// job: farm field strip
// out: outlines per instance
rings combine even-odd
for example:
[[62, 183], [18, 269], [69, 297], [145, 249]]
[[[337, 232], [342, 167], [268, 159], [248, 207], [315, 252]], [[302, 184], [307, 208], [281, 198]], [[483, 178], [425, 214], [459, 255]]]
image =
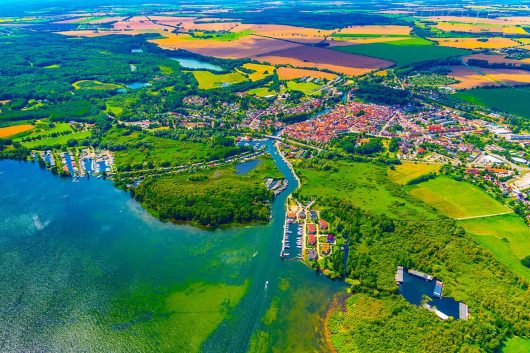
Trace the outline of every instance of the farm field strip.
[[0, 130], [0, 138], [4, 138], [16, 135], [20, 133], [32, 130], [34, 127], [34, 125], [28, 124], [24, 124], [22, 125], [17, 125], [5, 127], [1, 127]]
[[409, 39], [379, 43], [354, 45], [334, 48], [339, 51], [374, 57], [395, 62], [398, 66], [403, 66], [418, 62], [430, 60], [464, 55], [470, 53], [470, 51], [462, 49], [438, 46], [434, 43], [421, 38]]
[[508, 87], [503, 87], [501, 88], [477, 88], [460, 92], [455, 95], [456, 97], [469, 102], [506, 112], [520, 115], [524, 117], [530, 118], [530, 113], [527, 102], [530, 101], [530, 89], [528, 90], [522, 88]]
[[377, 69], [388, 67], [392, 65], [391, 61], [354, 54], [327, 49], [300, 45], [299, 47], [292, 48], [271, 52], [253, 57], [253, 59], [260, 61], [278, 65], [291, 65], [311, 69], [313, 68], [326, 69], [348, 75], [359, 75]]
[[528, 71], [515, 69], [494, 69], [465, 66], [451, 66], [451, 71], [447, 76], [451, 77], [462, 82], [449, 85], [452, 87], [459, 89], [466, 89], [487, 86], [508, 86], [525, 85], [530, 84], [530, 72]]
[[467, 49], [499, 49], [520, 46], [520, 43], [512, 39], [508, 38], [499, 37], [497, 38], [431, 38], [429, 39], [435, 41], [441, 46], [452, 47], [456, 48]]
[[281, 80], [288, 80], [300, 78], [305, 77], [310, 77], [330, 80], [335, 79], [337, 75], [330, 73], [320, 71], [305, 69], [294, 68], [288, 67], [280, 67], [276, 70]]

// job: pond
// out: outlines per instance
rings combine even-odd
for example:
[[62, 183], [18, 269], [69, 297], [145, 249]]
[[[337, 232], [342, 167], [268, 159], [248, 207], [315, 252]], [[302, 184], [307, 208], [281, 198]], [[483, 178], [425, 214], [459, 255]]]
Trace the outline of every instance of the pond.
[[261, 162], [261, 160], [255, 159], [253, 160], [247, 161], [239, 164], [235, 166], [236, 172], [239, 175], [246, 174], [258, 166]]
[[437, 279], [425, 280], [419, 277], [412, 275], [406, 271], [403, 271], [403, 283], [399, 284], [399, 293], [410, 303], [421, 307], [425, 297], [426, 296], [432, 299], [426, 303], [433, 307], [434, 307], [444, 314], [459, 319], [460, 317], [459, 311], [460, 303], [449, 297], [435, 298], [433, 296]]
[[213, 71], [223, 71], [223, 67], [203, 61], [197, 60], [198, 59], [186, 58], [172, 57], [171, 60], [178, 61], [180, 65], [184, 68], [189, 69], [203, 69]]
[[133, 82], [135, 83], [128, 84], [127, 87], [134, 90], [143, 88], [150, 85], [149, 83]]

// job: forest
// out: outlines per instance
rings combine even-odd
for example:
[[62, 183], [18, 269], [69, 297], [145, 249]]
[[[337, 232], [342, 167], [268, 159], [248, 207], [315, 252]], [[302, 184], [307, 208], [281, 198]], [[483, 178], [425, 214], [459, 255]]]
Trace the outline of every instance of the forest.
[[[317, 174], [329, 184], [330, 191], [323, 190], [317, 201], [322, 217], [328, 221], [331, 233], [336, 234], [337, 244], [332, 255], [312, 264], [329, 276], [345, 278], [352, 286], [352, 296], [335, 309], [329, 321], [333, 342], [339, 352], [382, 352], [398, 346], [409, 352], [435, 351], [440, 352], [497, 352], [511, 335], [526, 336], [530, 334], [530, 294], [527, 281], [496, 260], [493, 254], [480, 246], [454, 221], [411, 196], [406, 189], [395, 184], [386, 195], [370, 187], [366, 182], [378, 174], [373, 172], [384, 167], [372, 167], [373, 163], [356, 163], [355, 168], [360, 176], [348, 180], [356, 195], [363, 195], [362, 189], [366, 189], [382, 203], [384, 198], [391, 200], [391, 207], [380, 212], [372, 207], [359, 207], [366, 200], [341, 191], [343, 178], [335, 178], [344, 168], [337, 157], [332, 160], [317, 158], [310, 164], [305, 163], [301, 172], [306, 181], [310, 175], [309, 183]], [[412, 306], [398, 295], [394, 275], [398, 265], [416, 269], [431, 274], [444, 282], [444, 294], [470, 306], [471, 319], [442, 321], [424, 309]], [[414, 212], [406, 203], [412, 203], [418, 212]], [[297, 193], [305, 203], [304, 193]], [[319, 169], [318, 164], [328, 166]], [[314, 171], [309, 174], [307, 167]], [[354, 207], [352, 200], [358, 203]], [[363, 303], [363, 310], [358, 306]]]

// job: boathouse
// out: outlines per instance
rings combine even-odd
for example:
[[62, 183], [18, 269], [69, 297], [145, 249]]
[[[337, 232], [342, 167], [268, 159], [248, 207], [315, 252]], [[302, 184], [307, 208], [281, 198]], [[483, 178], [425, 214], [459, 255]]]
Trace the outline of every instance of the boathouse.
[[443, 284], [441, 281], [436, 281], [434, 289], [433, 296], [436, 298], [442, 298]]

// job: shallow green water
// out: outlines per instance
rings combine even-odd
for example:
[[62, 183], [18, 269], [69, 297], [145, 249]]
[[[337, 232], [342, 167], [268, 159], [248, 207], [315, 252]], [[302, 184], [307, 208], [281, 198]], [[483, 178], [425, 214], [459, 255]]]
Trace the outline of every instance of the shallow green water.
[[[298, 262], [282, 262], [279, 258], [286, 193], [281, 194], [273, 206], [273, 220], [268, 225], [207, 231], [184, 225], [164, 224], [150, 216], [124, 192], [114, 188], [110, 182], [92, 179], [78, 182], [57, 177], [31, 163], [0, 161], [0, 351], [183, 352], [247, 352], [251, 347], [256, 351], [301, 352], [324, 351], [321, 318], [333, 296], [345, 287], [339, 282], [333, 282]], [[289, 193], [296, 183], [280, 158], [275, 158], [290, 181]]]

